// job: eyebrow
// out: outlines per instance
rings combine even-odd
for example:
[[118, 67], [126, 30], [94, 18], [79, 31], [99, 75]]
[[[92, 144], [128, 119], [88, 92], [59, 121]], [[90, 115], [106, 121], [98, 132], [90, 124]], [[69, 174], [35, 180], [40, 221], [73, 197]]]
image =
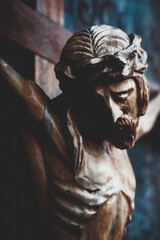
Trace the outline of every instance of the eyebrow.
[[126, 90], [118, 92], [115, 92], [111, 90], [111, 93], [114, 94], [118, 95], [127, 94], [125, 93], [132, 94], [130, 93], [134, 90], [133, 86], [132, 88], [130, 88]]

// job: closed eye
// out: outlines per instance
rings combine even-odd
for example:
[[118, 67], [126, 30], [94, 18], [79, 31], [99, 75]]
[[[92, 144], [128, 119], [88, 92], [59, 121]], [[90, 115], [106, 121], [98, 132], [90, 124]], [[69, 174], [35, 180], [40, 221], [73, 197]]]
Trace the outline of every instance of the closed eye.
[[128, 95], [124, 94], [122, 95], [118, 95], [115, 93], [110, 93], [112, 98], [114, 101], [120, 103], [118, 102], [123, 103], [127, 100]]
[[128, 95], [127, 91], [126, 93], [123, 93], [119, 95], [118, 96], [122, 98], [126, 98]]
[[128, 89], [126, 91], [116, 92], [111, 91], [110, 94], [114, 101], [115, 100], [116, 102], [120, 102], [124, 103], [127, 99], [128, 96], [130, 96], [134, 89], [132, 88]]

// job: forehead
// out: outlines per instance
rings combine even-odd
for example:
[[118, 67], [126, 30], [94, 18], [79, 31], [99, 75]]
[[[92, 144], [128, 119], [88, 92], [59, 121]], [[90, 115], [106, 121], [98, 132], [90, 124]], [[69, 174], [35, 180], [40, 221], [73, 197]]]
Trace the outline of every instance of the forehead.
[[125, 80], [124, 81], [112, 84], [107, 85], [108, 90], [115, 92], [119, 92], [126, 91], [130, 89], [134, 90], [135, 88], [136, 90], [136, 85], [134, 80], [131, 78]]

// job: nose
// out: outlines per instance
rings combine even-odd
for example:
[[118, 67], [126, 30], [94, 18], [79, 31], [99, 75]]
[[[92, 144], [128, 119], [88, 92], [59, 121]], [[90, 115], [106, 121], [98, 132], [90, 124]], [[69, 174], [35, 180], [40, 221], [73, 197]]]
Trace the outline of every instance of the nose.
[[114, 123], [116, 122], [118, 118], [122, 117], [123, 113], [123, 112], [120, 107], [118, 103], [114, 102], [112, 98], [109, 96], [109, 104], [110, 108]]

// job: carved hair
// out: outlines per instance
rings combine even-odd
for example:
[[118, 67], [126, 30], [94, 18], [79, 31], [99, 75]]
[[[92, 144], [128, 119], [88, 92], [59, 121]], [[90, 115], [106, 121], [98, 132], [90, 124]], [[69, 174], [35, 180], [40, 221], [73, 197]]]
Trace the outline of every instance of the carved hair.
[[98, 79], [103, 79], [107, 82], [111, 81], [112, 82], [116, 80], [121, 81], [127, 78], [132, 77], [135, 79], [137, 86], [139, 98], [139, 106], [140, 110], [139, 115], [143, 115], [147, 109], [149, 92], [147, 83], [145, 78], [143, 74], [147, 68], [147, 56], [146, 52], [142, 49], [140, 45], [141, 41], [141, 37], [133, 34], [128, 35], [121, 30], [117, 28], [111, 26], [105, 25], [99, 26], [93, 26], [91, 27], [76, 33], [68, 40], [65, 46], [62, 51], [59, 63], [57, 63], [55, 67], [55, 71], [56, 75], [60, 82], [60, 87], [63, 92], [67, 92], [74, 86], [78, 86], [92, 82]]

